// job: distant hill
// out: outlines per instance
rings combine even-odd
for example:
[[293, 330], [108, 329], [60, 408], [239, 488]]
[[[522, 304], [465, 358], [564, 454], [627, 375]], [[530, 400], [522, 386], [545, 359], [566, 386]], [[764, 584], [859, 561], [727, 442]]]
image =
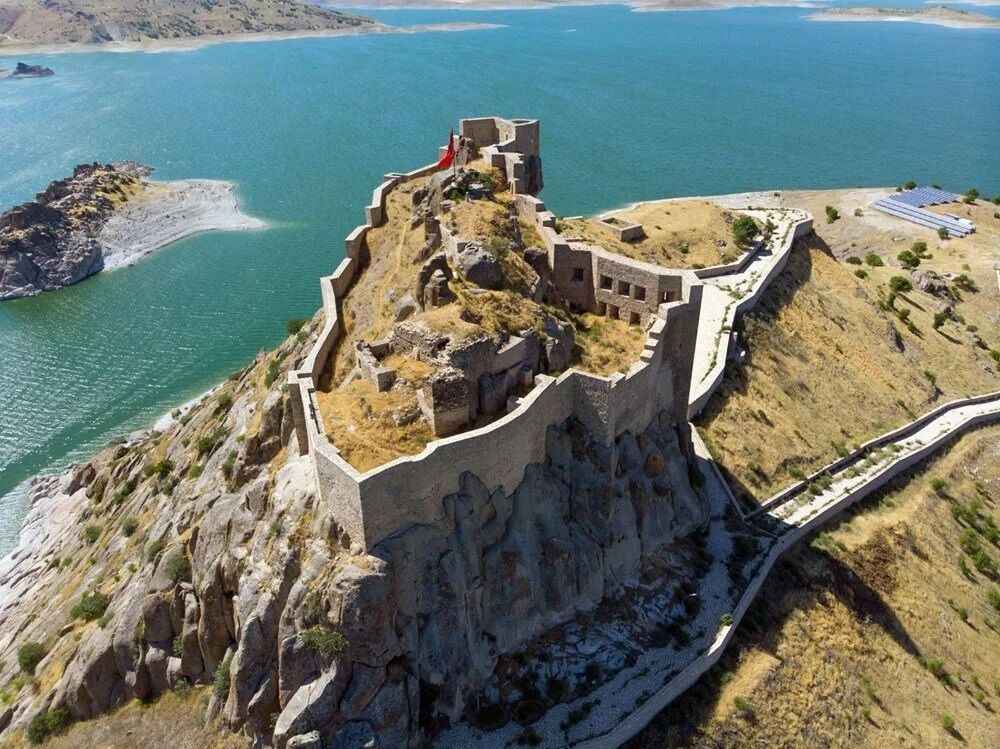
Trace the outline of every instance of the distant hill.
[[312, 32], [346, 30], [373, 25], [372, 20], [291, 0], [0, 0], [0, 47], [27, 44], [133, 42], [254, 33]]

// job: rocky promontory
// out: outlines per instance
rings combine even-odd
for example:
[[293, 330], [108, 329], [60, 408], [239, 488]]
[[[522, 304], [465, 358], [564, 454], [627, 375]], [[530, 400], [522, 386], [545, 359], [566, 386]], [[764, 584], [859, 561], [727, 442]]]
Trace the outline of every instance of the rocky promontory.
[[74, 284], [104, 269], [121, 265], [188, 235], [206, 230], [261, 228], [264, 223], [240, 214], [231, 183], [208, 180], [194, 180], [162, 183], [149, 180], [152, 169], [134, 162], [99, 163], [77, 165], [70, 177], [54, 181], [33, 200], [0, 214], [0, 300], [30, 296]]
[[[18, 62], [14, 70], [1, 77], [14, 78], [45, 77], [54, 75], [54, 71], [50, 68], [39, 65], [32, 65], [21, 62]], [[0, 73], [5, 72], [0, 69]]]

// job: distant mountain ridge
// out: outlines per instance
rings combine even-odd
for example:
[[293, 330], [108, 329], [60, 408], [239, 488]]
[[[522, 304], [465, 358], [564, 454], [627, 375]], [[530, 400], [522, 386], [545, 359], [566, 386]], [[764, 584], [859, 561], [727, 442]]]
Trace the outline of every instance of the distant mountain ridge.
[[374, 25], [370, 19], [291, 0], [0, 0], [0, 46], [30, 44], [133, 42], [239, 34], [337, 31]]

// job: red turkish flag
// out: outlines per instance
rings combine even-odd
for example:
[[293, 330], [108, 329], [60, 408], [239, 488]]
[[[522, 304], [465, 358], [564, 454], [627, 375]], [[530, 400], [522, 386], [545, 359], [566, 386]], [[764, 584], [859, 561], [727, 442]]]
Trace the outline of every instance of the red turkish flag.
[[452, 129], [449, 134], [448, 144], [446, 153], [439, 160], [436, 165], [438, 169], [445, 169], [452, 165], [455, 155], [455, 151], [454, 134]]

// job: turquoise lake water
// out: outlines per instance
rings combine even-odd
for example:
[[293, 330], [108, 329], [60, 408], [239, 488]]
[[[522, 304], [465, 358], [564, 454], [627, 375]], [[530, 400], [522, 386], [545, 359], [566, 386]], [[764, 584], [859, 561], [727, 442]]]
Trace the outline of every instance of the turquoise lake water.
[[469, 20], [507, 24], [496, 30], [221, 45], [183, 53], [139, 54], [97, 53], [29, 57], [57, 69], [55, 78], [0, 83], [0, 208], [23, 201], [82, 161], [132, 159], [154, 166], [159, 179], [214, 178], [236, 181], [244, 210], [271, 223], [265, 232], [202, 235], [174, 245], [130, 268], [103, 274], [56, 293], [0, 305], [0, 551], [9, 547], [24, 511], [21, 484], [31, 476], [86, 456], [116, 435], [147, 425], [168, 409], [204, 391], [283, 337], [285, 319], [310, 315], [319, 304], [318, 278], [338, 264], [344, 235], [360, 221], [372, 188], [383, 173], [427, 164], [459, 117], [492, 114], [541, 118], [547, 203], [558, 213], [587, 213], [644, 198], [776, 188], [893, 184], [911, 178], [962, 190], [974, 185], [986, 194], [1000, 193], [1000, 32], [955, 30], [908, 24], [828, 24], [804, 22], [798, 8], [640, 14], [610, 6], [521, 12], [381, 12], [378, 17], [394, 25]]

